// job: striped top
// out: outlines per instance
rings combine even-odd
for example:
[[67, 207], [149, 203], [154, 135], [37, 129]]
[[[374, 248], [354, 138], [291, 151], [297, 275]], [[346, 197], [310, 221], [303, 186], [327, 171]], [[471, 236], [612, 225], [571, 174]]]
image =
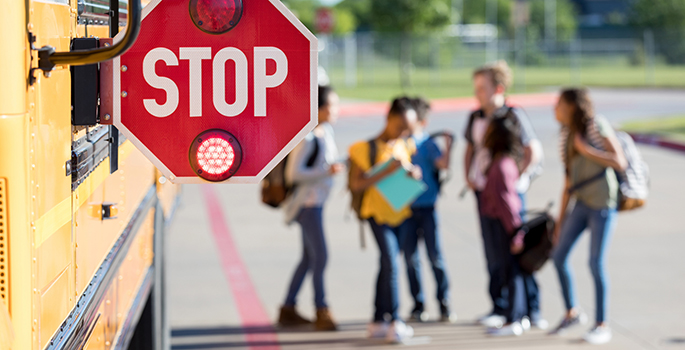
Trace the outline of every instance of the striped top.
[[[576, 199], [593, 209], [617, 208], [619, 184], [615, 173], [612, 168], [607, 167], [581, 155], [574, 151], [573, 136], [568, 128], [562, 128], [560, 136], [560, 149], [562, 158], [564, 162], [571, 187], [595, 177], [604, 172], [604, 177], [583, 186], [572, 192]], [[605, 118], [598, 116], [588, 126], [586, 140], [590, 146], [605, 152], [604, 138], [615, 137], [614, 129]]]

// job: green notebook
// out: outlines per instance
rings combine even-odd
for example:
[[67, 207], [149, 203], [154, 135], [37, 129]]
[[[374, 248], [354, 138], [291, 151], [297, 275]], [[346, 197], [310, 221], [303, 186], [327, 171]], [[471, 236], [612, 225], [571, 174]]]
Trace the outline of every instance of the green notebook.
[[[423, 181], [417, 180], [410, 176], [404, 168], [400, 168], [374, 185], [395, 211], [399, 211], [414, 202], [420, 195], [426, 191], [427, 187]], [[372, 175], [387, 167], [393, 159], [375, 166], [368, 172]]]

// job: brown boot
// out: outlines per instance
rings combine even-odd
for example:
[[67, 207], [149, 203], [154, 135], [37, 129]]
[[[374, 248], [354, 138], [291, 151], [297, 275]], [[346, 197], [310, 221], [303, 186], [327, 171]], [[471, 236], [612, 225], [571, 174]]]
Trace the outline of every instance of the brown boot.
[[315, 322], [315, 329], [319, 331], [333, 331], [337, 330], [337, 326], [333, 320], [330, 312], [328, 308], [318, 308], [317, 311], [317, 318]]
[[280, 310], [280, 314], [278, 324], [284, 327], [291, 327], [295, 326], [308, 325], [313, 323], [303, 317], [296, 311], [294, 306], [283, 306]]

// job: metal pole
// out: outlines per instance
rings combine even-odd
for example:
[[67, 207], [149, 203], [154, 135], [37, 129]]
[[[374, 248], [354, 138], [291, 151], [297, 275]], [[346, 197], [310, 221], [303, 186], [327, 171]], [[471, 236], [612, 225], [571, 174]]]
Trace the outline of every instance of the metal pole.
[[545, 0], [545, 39], [547, 43], [548, 50], [550, 50], [555, 43], [557, 34], [557, 0]]
[[432, 63], [433, 73], [432, 86], [440, 86], [441, 82], [440, 65], [440, 45], [439, 38], [433, 37], [431, 41]]
[[357, 87], [357, 41], [355, 33], [352, 33], [344, 38], [345, 61], [346, 83], [347, 87]]
[[169, 350], [170, 348], [168, 324], [166, 314], [167, 307], [166, 302], [166, 290], [165, 265], [164, 261], [165, 257], [165, 224], [164, 213], [161, 204], [158, 200], [155, 207], [154, 230], [154, 255], [153, 259], [154, 271], [154, 280], [152, 296], [153, 298], [153, 329], [154, 335], [153, 344], [155, 350]]
[[648, 29], [644, 31], [644, 44], [645, 58], [646, 78], [647, 84], [651, 85], [655, 85], [655, 52], [654, 35], [652, 29]]
[[492, 24], [495, 28], [495, 33], [496, 33], [494, 38], [488, 39], [486, 47], [486, 61], [491, 62], [498, 60], [498, 27], [497, 23], [498, 19], [498, 0], [487, 0], [486, 5], [486, 22]]
[[463, 24], [463, 0], [452, 0], [451, 4], [452, 12], [452, 24]]
[[570, 48], [571, 62], [571, 80], [574, 85], [580, 85], [582, 80], [581, 79], [581, 55], [582, 53], [581, 40], [579, 36], [576, 36], [571, 42]]
[[525, 92], [526, 87], [525, 78], [526, 52], [526, 39], [525, 26], [519, 24], [516, 29], [516, 44], [515, 42], [516, 50], [516, 63], [517, 69], [515, 82], [516, 80], [517, 91], [521, 92]]

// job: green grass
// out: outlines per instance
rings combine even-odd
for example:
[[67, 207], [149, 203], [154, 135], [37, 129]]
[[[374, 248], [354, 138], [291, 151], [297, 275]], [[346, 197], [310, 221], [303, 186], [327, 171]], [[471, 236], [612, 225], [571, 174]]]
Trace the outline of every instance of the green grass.
[[[472, 96], [471, 76], [472, 68], [444, 68], [437, 70], [426, 68], [416, 68], [412, 73], [412, 87], [403, 91], [400, 85], [399, 70], [396, 64], [388, 63], [381, 67], [358, 67], [357, 87], [347, 87], [345, 83], [345, 72], [342, 68], [329, 71], [331, 81], [342, 98], [362, 100], [384, 101], [403, 93], [414, 95], [419, 94], [431, 99]], [[648, 83], [647, 75], [644, 67], [637, 67], [617, 62], [617, 65], [607, 65], [583, 67], [578, 77], [569, 67], [526, 67], [525, 70], [514, 69], [514, 86], [510, 89], [510, 93], [529, 93], [545, 91], [561, 86], [581, 85], [599, 87], [632, 88], [642, 87], [685, 88], [685, 67], [661, 65], [654, 68], [653, 83]]]
[[681, 141], [685, 141], [685, 115], [678, 115], [662, 118], [657, 118], [645, 120], [629, 122], [623, 125], [623, 129], [630, 132], [636, 132], [646, 134], [652, 134], [661, 135], [669, 139]]

